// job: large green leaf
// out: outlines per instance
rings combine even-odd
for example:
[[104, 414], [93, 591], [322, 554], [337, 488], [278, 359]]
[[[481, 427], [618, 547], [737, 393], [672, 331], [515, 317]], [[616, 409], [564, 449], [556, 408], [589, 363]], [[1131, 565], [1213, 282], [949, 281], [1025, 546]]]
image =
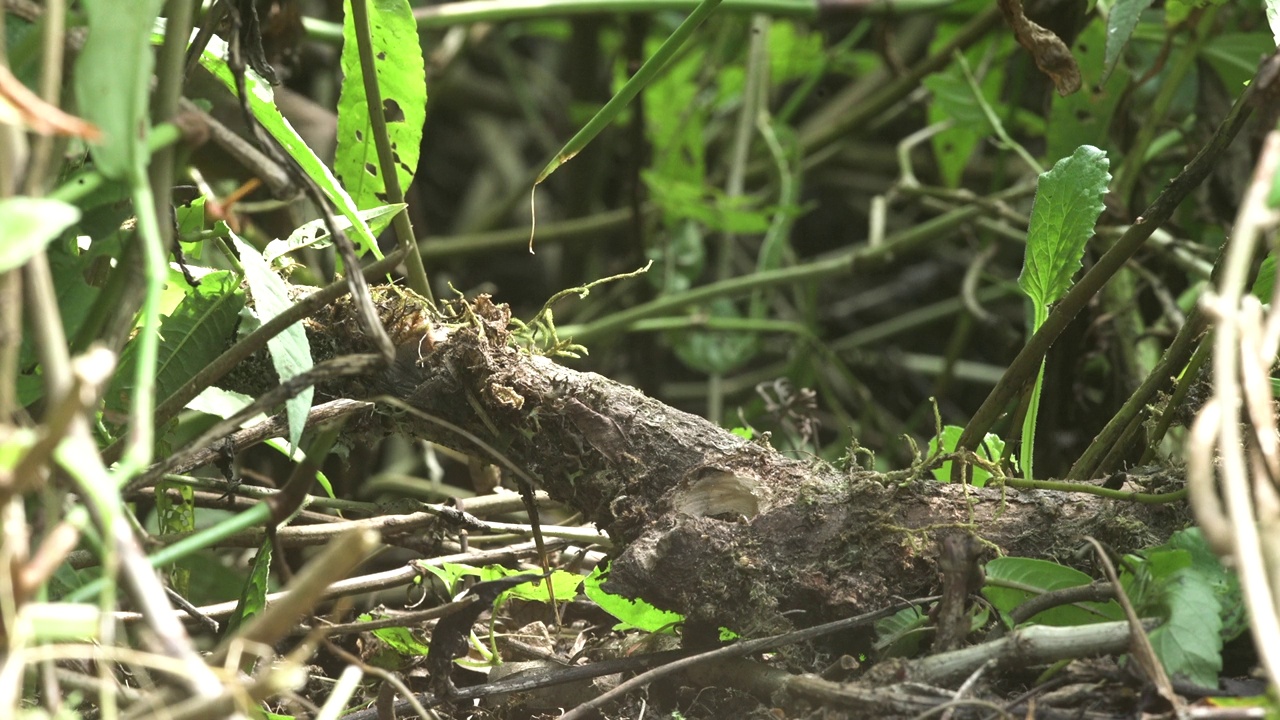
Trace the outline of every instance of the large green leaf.
[[0, 236], [0, 274], [20, 267], [80, 218], [80, 211], [76, 207], [55, 199], [23, 197], [14, 197], [0, 200], [0, 228], [4, 229]]
[[607, 572], [598, 565], [583, 582], [583, 591], [585, 595], [620, 622], [614, 626], [614, 630], [638, 629], [652, 633], [660, 632], [673, 634], [685, 618], [678, 613], [660, 609], [643, 600], [627, 598], [607, 592], [602, 586], [607, 577]]
[[1024, 267], [1018, 284], [1038, 308], [1048, 307], [1070, 288], [1073, 274], [1080, 268], [1084, 248], [1104, 207], [1103, 198], [1111, 177], [1105, 152], [1088, 145], [1077, 148], [1073, 155], [1057, 162], [1053, 168], [1040, 176], [1030, 218]]
[[[257, 249], [233, 234], [232, 238], [240, 257], [251, 292], [257, 317], [264, 324], [292, 306], [286, 282], [274, 272]], [[304, 327], [299, 320], [268, 341], [268, 347], [276, 373], [282, 382], [311, 369], [313, 365], [309, 345]], [[297, 448], [312, 402], [314, 387], [308, 387], [286, 402], [290, 447]]]
[[148, 101], [154, 63], [150, 39], [153, 25], [162, 5], [162, 0], [135, 0], [129, 3], [110, 0], [85, 0], [83, 4], [89, 32], [75, 65], [74, 88], [80, 111], [84, 118], [99, 127], [103, 133], [103, 140], [90, 146], [97, 169], [107, 177], [140, 179], [147, 156], [146, 135], [149, 126]]
[[1217, 555], [1212, 551], [1199, 528], [1193, 527], [1174, 533], [1164, 547], [1176, 550], [1185, 550], [1190, 556], [1190, 568], [1202, 576], [1217, 597], [1222, 621], [1222, 637], [1224, 641], [1232, 640], [1247, 630], [1248, 626], [1240, 582], [1235, 572], [1223, 565]]
[[1217, 687], [1222, 664], [1223, 628], [1221, 599], [1215, 592], [1213, 580], [1195, 566], [1190, 551], [1183, 549], [1164, 549], [1147, 552], [1132, 583], [1132, 599], [1140, 615], [1164, 617], [1165, 622], [1149, 633], [1151, 645], [1168, 673], [1182, 677], [1204, 687]]
[[[407, 190], [417, 169], [427, 98], [425, 67], [416, 25], [408, 0], [367, 0], [375, 72], [382, 102], [382, 110], [401, 188]], [[341, 64], [343, 79], [338, 105], [338, 124], [335, 169], [359, 209], [366, 210], [389, 202], [372, 132], [370, 114], [356, 39], [350, 0], [344, 2], [343, 45]]]
[[[985, 571], [988, 582], [982, 589], [982, 594], [1005, 616], [1015, 608], [1033, 597], [1050, 591], [1089, 584], [1092, 578], [1077, 570], [1045, 560], [1015, 557], [1001, 557], [988, 562]], [[1049, 609], [1029, 618], [1030, 622], [1055, 626], [1074, 626], [1123, 619], [1123, 613], [1118, 604], [1113, 601], [1107, 603], [1083, 602]], [[991, 581], [1001, 581], [1018, 587], [1004, 586]]]
[[[234, 332], [239, 313], [244, 303], [238, 277], [230, 271], [215, 271], [204, 276], [197, 287], [191, 289], [170, 315], [162, 320], [160, 328], [161, 335], [156, 372], [156, 388], [160, 397], [166, 397], [218, 356], [225, 349], [227, 340]], [[115, 410], [127, 409], [133, 385], [138, 343], [132, 341], [125, 349], [107, 399], [108, 408]]]
[[[263, 127], [314, 181], [342, 215], [350, 222], [353, 229], [352, 240], [359, 256], [371, 251], [376, 257], [381, 257], [374, 234], [358, 215], [356, 205], [346, 190], [298, 133], [281, 114], [274, 101], [274, 94], [269, 83], [251, 70], [245, 70], [246, 93], [250, 111]], [[236, 93], [236, 81], [226, 61], [227, 44], [215, 35], [200, 57], [200, 64], [231, 92]], [[152, 42], [160, 43], [163, 39], [162, 30], [152, 34]]]

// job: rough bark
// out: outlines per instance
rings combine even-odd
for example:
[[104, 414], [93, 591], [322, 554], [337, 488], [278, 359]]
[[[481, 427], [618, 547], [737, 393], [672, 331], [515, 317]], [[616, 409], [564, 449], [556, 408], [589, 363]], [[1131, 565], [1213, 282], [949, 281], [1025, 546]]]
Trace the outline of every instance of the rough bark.
[[[535, 476], [551, 496], [579, 510], [609, 533], [616, 543], [607, 589], [685, 614], [687, 632], [707, 632], [724, 625], [750, 635], [817, 623], [880, 608], [894, 597], [924, 596], [936, 588], [937, 540], [947, 533], [966, 532], [1009, 555], [1068, 559], [1088, 534], [1122, 552], [1153, 544], [1186, 522], [1183, 509], [1109, 501], [1090, 495], [949, 485], [923, 479], [890, 482], [883, 474], [787, 458], [762, 443], [746, 441], [698, 417], [682, 412], [601, 376], [569, 369], [513, 343], [508, 309], [483, 297], [472, 303], [447, 303], [438, 316], [397, 291], [377, 289], [376, 295], [400, 353], [394, 366], [375, 376], [324, 388], [326, 392], [363, 399], [392, 396], [425, 413], [465, 429]], [[488, 453], [466, 438], [411, 413], [391, 411], [402, 430], [485, 458]], [[313, 321], [312, 335], [329, 338], [331, 352], [347, 351], [334, 339], [356, 335], [348, 303], [339, 303]]]

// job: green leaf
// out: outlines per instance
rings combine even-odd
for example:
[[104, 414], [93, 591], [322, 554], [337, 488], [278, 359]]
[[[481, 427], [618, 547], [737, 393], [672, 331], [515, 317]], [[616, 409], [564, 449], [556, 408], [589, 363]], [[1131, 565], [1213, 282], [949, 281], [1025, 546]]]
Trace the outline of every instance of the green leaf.
[[[951, 63], [942, 71], [926, 77], [921, 83], [932, 93], [928, 111], [928, 123], [933, 124], [953, 119], [954, 126], [937, 133], [930, 140], [944, 185], [958, 187], [963, 172], [980, 141], [993, 134], [990, 123], [970, 88], [959, 63]], [[997, 98], [1004, 81], [1003, 65], [997, 62], [979, 82], [988, 103]], [[973, 66], [978, 66], [981, 58], [990, 51], [992, 43], [988, 41], [976, 45], [966, 55]], [[940, 32], [934, 43], [935, 47], [944, 42], [941, 38], [948, 37], [953, 33]]]
[[0, 200], [0, 228], [5, 229], [0, 235], [0, 274], [20, 267], [80, 219], [80, 209], [59, 200], [27, 197], [15, 197]]
[[[1053, 590], [1090, 584], [1092, 579], [1080, 571], [1045, 560], [1015, 557], [1002, 557], [988, 562], [985, 569], [987, 581], [982, 590], [983, 595], [1004, 615], [1033, 597]], [[1084, 602], [1049, 609], [1030, 618], [1028, 622], [1056, 626], [1074, 626], [1123, 619], [1123, 612], [1115, 601], [1104, 603]], [[1028, 588], [1024, 590], [1000, 585], [991, 581], [999, 581]]]
[[[407, 191], [417, 169], [427, 101], [425, 67], [416, 24], [408, 0], [367, 0], [375, 73], [382, 100], [382, 110], [401, 188]], [[350, 2], [345, 0], [341, 65], [343, 78], [337, 110], [338, 121], [335, 169], [359, 209], [367, 209], [388, 203], [385, 179], [382, 175], [373, 134]]]
[[[195, 528], [195, 510], [193, 488], [189, 485], [162, 479], [155, 488], [157, 528], [162, 535], [193, 532]], [[181, 563], [174, 563], [170, 568], [168, 574], [170, 586], [177, 592], [185, 597], [189, 597], [190, 569]]]
[[162, 0], [138, 0], [124, 3], [112, 0], [86, 0], [83, 4], [89, 32], [75, 65], [74, 90], [82, 116], [102, 130], [103, 140], [90, 146], [96, 167], [107, 177], [141, 179], [145, 161], [149, 155], [146, 145], [149, 124], [148, 101], [154, 61], [150, 40], [153, 25], [162, 5]]
[[1078, 64], [1083, 81], [1081, 90], [1068, 96], [1053, 95], [1046, 136], [1046, 157], [1053, 158], [1065, 157], [1082, 145], [1101, 146], [1109, 142], [1108, 134], [1117, 107], [1129, 79], [1126, 73], [1104, 75], [1104, 48], [1106, 37], [1106, 26], [1100, 18], [1087, 24], [1073, 43], [1071, 53]]
[[[523, 584], [509, 590], [500, 597], [517, 599], [534, 602], [549, 603], [549, 594], [544, 582], [550, 581], [556, 602], [565, 602], [573, 600], [578, 594], [578, 588], [584, 579], [578, 574], [560, 570], [554, 570], [549, 578]], [[522, 571], [495, 566], [503, 571], [503, 577], [522, 573]]]
[[1029, 223], [1025, 264], [1018, 284], [1038, 307], [1048, 307], [1065, 293], [1071, 284], [1073, 275], [1080, 267], [1084, 248], [1104, 207], [1102, 199], [1111, 177], [1105, 152], [1086, 144], [1080, 147], [1069, 157], [1058, 161], [1053, 168], [1040, 176]]
[[879, 658], [904, 657], [913, 657], [919, 652], [921, 644], [927, 636], [925, 627], [928, 617], [919, 607], [913, 606], [901, 610], [889, 617], [876, 622], [875, 627], [877, 639], [875, 647]]
[[1265, 12], [1276, 46], [1280, 48], [1280, 0], [1265, 0]]
[[[252, 114], [264, 128], [316, 183], [354, 230], [352, 241], [359, 256], [371, 251], [378, 258], [382, 258], [375, 236], [357, 214], [358, 209], [346, 190], [297, 132], [281, 114], [274, 101], [274, 94], [268, 82], [249, 69], [244, 73], [248, 105]], [[225, 60], [228, 50], [225, 41], [214, 36], [200, 57], [200, 64], [231, 92], [236, 94], [236, 81]], [[153, 34], [152, 43], [163, 42], [163, 34]]]
[[[318, 248], [327, 247], [331, 241], [328, 230], [322, 217], [299, 226], [287, 239], [270, 241], [263, 252], [264, 259], [270, 263], [288, 253], [310, 246]], [[357, 215], [366, 222], [370, 230], [375, 236], [382, 232], [391, 222], [399, 211], [407, 206], [403, 203], [396, 203], [359, 211]], [[351, 222], [344, 217], [337, 217], [334, 222], [339, 229], [346, 230], [351, 228]]]
[[[670, 333], [673, 339], [673, 350], [682, 362], [689, 367], [709, 374], [730, 372], [740, 367], [753, 358], [759, 350], [759, 333], [716, 330], [682, 330]], [[742, 317], [733, 302], [726, 298], [718, 298], [711, 301], [708, 314], [713, 317], [736, 318]]]
[[1144, 551], [1140, 557], [1129, 556], [1122, 580], [1140, 616], [1159, 616], [1166, 621], [1149, 634], [1152, 646], [1168, 672], [1207, 687], [1216, 687], [1222, 664], [1221, 655], [1224, 639], [1234, 636], [1246, 626], [1238, 583], [1217, 561], [1198, 530], [1177, 532], [1166, 545]]
[[828, 63], [821, 32], [814, 28], [802, 28], [795, 23], [777, 18], [770, 26], [768, 40], [770, 68], [769, 75], [771, 82], [778, 86], [794, 81], [824, 70]]
[[[160, 330], [161, 335], [156, 372], [157, 394], [165, 398], [218, 356], [225, 349], [227, 340], [234, 332], [244, 301], [237, 276], [229, 271], [217, 271], [204, 276], [196, 288], [191, 289], [170, 315], [162, 319]], [[108, 409], [121, 410], [128, 407], [128, 398], [133, 386], [137, 349], [137, 342], [130, 342], [124, 351], [107, 397]]]
[[[617, 118], [634, 97], [663, 71], [700, 25], [714, 12], [723, 0], [702, 0], [629, 79], [628, 78], [596, 115], [558, 151], [556, 155], [542, 170], [535, 181], [535, 185], [540, 184], [561, 165], [576, 156], [592, 139]], [[685, 105], [660, 105], [657, 114], [671, 113], [671, 109], [688, 107]]]
[[1102, 76], [1104, 80], [1109, 78], [1120, 58], [1123, 50], [1128, 43], [1142, 15], [1152, 4], [1154, 0], [1118, 0], [1112, 7], [1107, 20], [1104, 67]]
[[1239, 578], [1232, 570], [1224, 566], [1208, 544], [1199, 528], [1193, 527], [1174, 533], [1164, 547], [1187, 552], [1190, 558], [1189, 568], [1201, 575], [1213, 591], [1217, 599], [1222, 623], [1222, 640], [1231, 641], [1249, 628]]
[[272, 539], [266, 538], [254, 559], [250, 573], [243, 588], [235, 611], [228, 619], [224, 637], [230, 637], [249, 620], [264, 611], [269, 587], [270, 572], [272, 561]]
[[1203, 687], [1216, 688], [1219, 682], [1218, 675], [1222, 668], [1222, 607], [1209, 578], [1195, 568], [1187, 566], [1170, 573], [1165, 579], [1157, 584], [1157, 590], [1143, 607], [1148, 611], [1166, 610], [1167, 620], [1149, 634], [1152, 646], [1168, 673], [1181, 676]]
[[445, 586], [448, 593], [452, 596], [458, 592], [457, 586], [461, 578], [468, 576], [481, 577], [482, 580], [493, 579], [493, 577], [482, 577], [482, 569], [463, 564], [445, 563], [439, 566], [431, 565], [422, 565], [421, 568], [429, 572], [440, 580]]
[[[701, 84], [698, 78], [708, 60], [707, 49], [694, 44], [679, 62], [672, 64], [661, 77], [648, 88], [642, 98], [645, 108], [646, 128], [649, 141], [653, 147], [653, 159], [650, 172], [660, 179], [659, 183], [680, 181], [700, 188], [704, 185], [706, 144], [704, 130], [712, 109], [705, 93], [700, 93]], [[681, 112], [670, 112], [670, 108], [680, 108]]]
[[[232, 238], [240, 257], [253, 298], [255, 312], [260, 322], [265, 324], [292, 305], [285, 281], [273, 271], [256, 248], [232, 234]], [[282, 382], [311, 369], [313, 365], [309, 345], [303, 324], [299, 320], [267, 342], [276, 373]], [[315, 387], [308, 387], [286, 402], [290, 446], [297, 449], [312, 402]]]
[[[526, 571], [495, 565], [476, 567], [463, 564], [444, 563], [440, 566], [422, 566], [427, 570], [444, 582], [451, 594], [456, 593], [458, 581], [463, 577], [474, 576], [480, 583], [516, 575], [528, 574]], [[574, 573], [556, 569], [549, 578], [557, 602], [567, 602], [577, 597], [577, 588], [582, 582], [582, 577]], [[524, 583], [501, 594], [496, 602], [500, 604], [511, 598], [544, 603], [549, 601], [547, 589], [543, 584], [544, 579], [534, 582]]]
[[611, 615], [621, 621], [612, 629], [617, 630], [638, 629], [652, 633], [675, 634], [677, 628], [685, 618], [678, 613], [662, 610], [642, 600], [637, 599], [633, 600], [607, 592], [602, 587], [608, 572], [597, 566], [583, 582], [584, 594]]
[[[987, 433], [981, 446], [975, 449], [976, 454], [985, 459], [996, 463], [1004, 454], [1005, 442], [997, 434]], [[946, 453], [955, 452], [957, 443], [963, 432], [962, 426], [945, 425], [941, 437], [941, 452]], [[940, 482], [946, 483], [950, 482], [952, 470], [952, 461], [948, 460], [938, 468], [932, 471], [935, 478]], [[972, 470], [972, 485], [982, 488], [991, 476], [987, 471], [975, 466]], [[935, 436], [929, 442], [929, 455], [932, 456], [939, 451], [939, 438]]]
[[1199, 56], [1218, 74], [1228, 91], [1234, 93], [1242, 91], [1257, 71], [1258, 58], [1274, 53], [1276, 46], [1270, 34], [1260, 31], [1256, 32], [1216, 33], [1207, 39]]
[[[420, 641], [408, 627], [390, 627], [376, 629], [371, 632], [398, 653], [407, 657], [426, 657], [429, 653], [429, 645]], [[361, 619], [370, 617], [366, 615]]]

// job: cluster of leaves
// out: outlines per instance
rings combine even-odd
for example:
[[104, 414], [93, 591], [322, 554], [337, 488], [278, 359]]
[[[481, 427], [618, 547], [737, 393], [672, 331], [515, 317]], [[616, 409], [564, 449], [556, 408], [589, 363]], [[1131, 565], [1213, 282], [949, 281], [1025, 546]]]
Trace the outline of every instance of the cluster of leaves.
[[[1238, 579], [1221, 565], [1196, 529], [1176, 533], [1167, 543], [1124, 558], [1120, 581], [1140, 617], [1158, 618], [1162, 623], [1148, 634], [1153, 647], [1168, 672], [1203, 688], [1217, 688], [1222, 667], [1222, 646], [1247, 630]], [[1009, 616], [1026, 602], [1050, 592], [1089, 585], [1094, 580], [1079, 570], [1037, 558], [1001, 557], [986, 563], [982, 594], [989, 604], [971, 615], [974, 631], [980, 632], [994, 625], [1010, 630], [1031, 625], [1071, 627], [1126, 619], [1117, 601], [1084, 601], [1048, 608], [1015, 625]], [[877, 623], [878, 647], [887, 657], [916, 655], [927, 634], [924, 628], [927, 617], [915, 609], [908, 609]]]

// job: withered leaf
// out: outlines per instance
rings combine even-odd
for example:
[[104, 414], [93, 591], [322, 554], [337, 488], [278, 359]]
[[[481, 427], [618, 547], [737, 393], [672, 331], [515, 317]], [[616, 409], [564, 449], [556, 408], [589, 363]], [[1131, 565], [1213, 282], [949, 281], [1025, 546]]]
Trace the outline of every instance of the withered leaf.
[[1053, 32], [1033, 22], [1026, 17], [1021, 0], [999, 0], [1000, 8], [1011, 27], [1019, 44], [1031, 54], [1038, 68], [1051, 78], [1059, 95], [1066, 96], [1078, 91], [1082, 84], [1079, 68], [1067, 45]]

